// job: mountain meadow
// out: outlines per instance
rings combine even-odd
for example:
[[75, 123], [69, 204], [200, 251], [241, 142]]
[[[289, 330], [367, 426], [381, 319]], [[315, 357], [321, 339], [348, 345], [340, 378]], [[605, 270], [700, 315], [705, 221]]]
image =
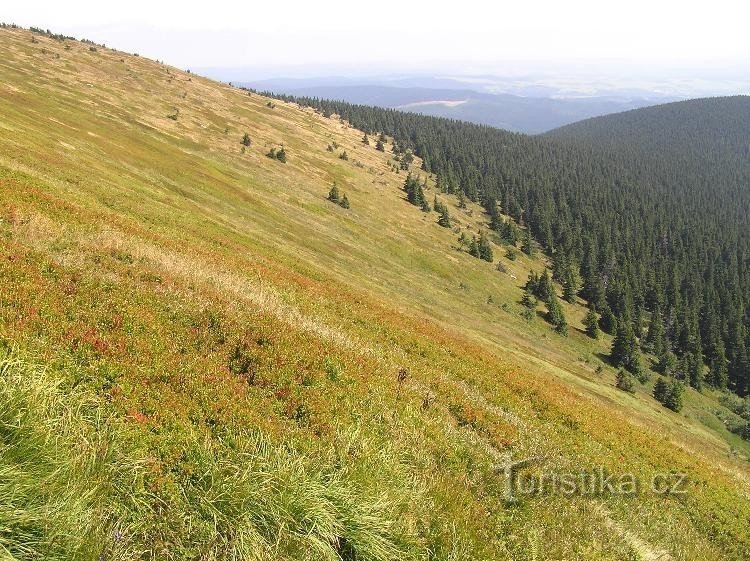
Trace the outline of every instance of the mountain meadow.
[[[750, 552], [750, 445], [747, 426], [749, 291], [747, 135], [739, 131], [725, 147], [708, 138], [705, 148], [633, 141], [625, 124], [619, 142], [601, 142], [597, 126], [532, 137], [430, 117], [311, 99], [273, 98], [88, 41], [3, 24], [0, 36], [0, 556], [4, 560], [640, 560], [747, 560]], [[635, 488], [558, 486], [550, 474], [605, 474], [634, 481]], [[507, 465], [528, 460], [516, 475], [540, 487], [512, 492]]]

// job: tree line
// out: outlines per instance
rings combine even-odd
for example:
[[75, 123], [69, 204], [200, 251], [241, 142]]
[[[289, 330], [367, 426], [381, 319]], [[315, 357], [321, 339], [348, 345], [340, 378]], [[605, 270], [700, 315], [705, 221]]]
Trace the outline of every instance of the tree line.
[[[676, 130], [682, 150], [666, 147], [631, 133], [623, 143], [606, 144], [592, 141], [592, 135], [534, 137], [463, 122], [329, 100], [275, 96], [314, 108], [326, 116], [336, 114], [370, 135], [388, 133], [401, 153], [412, 153], [423, 159], [423, 170], [436, 175], [439, 189], [482, 204], [492, 227], [505, 239], [522, 240], [522, 249], [531, 253], [535, 242], [553, 258], [553, 278], [561, 283], [568, 298], [583, 297], [597, 319], [597, 327], [642, 350], [656, 354], [658, 371], [700, 389], [705, 384], [747, 395], [750, 388], [750, 239], [750, 156], [744, 132], [727, 131], [732, 116], [721, 127], [723, 141], [712, 139], [713, 128], [700, 129], [678, 129], [679, 112], [668, 112], [659, 123], [659, 112], [650, 112], [649, 119], [659, 130]], [[616, 360], [637, 376], [642, 367], [627, 354]], [[510, 216], [515, 224], [500, 217], [501, 212]]]

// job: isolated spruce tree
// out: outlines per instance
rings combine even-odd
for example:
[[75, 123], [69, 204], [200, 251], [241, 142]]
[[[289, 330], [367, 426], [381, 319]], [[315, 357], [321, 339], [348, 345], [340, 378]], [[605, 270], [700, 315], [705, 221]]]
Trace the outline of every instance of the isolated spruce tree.
[[451, 221], [449, 211], [446, 205], [441, 204], [439, 210], [438, 209], [439, 214], [438, 223], [441, 226], [445, 228], [451, 228]]
[[533, 296], [528, 290], [524, 290], [521, 302], [523, 309], [521, 313], [522, 317], [528, 321], [531, 321], [535, 317], [536, 307], [536, 300]]
[[467, 204], [465, 195], [463, 191], [464, 190], [460, 190], [458, 195], [459, 199], [458, 204], [458, 208], [462, 209], [466, 209], [467, 208]]
[[629, 321], [624, 320], [619, 323], [610, 354], [610, 358], [613, 364], [618, 367], [623, 367], [634, 373], [640, 373], [640, 355], [636, 338]]
[[252, 146], [251, 145], [251, 139], [248, 133], [246, 131], [241, 141], [241, 144], [246, 147]]
[[665, 403], [667, 395], [669, 391], [669, 385], [667, 381], [663, 376], [659, 376], [654, 386], [653, 391], [653, 397], [658, 401], [663, 404]]
[[350, 204], [348, 199], [346, 195], [344, 194], [339, 203], [340, 206], [345, 209], [349, 209], [350, 208]]
[[328, 200], [337, 204], [339, 204], [341, 200], [341, 196], [337, 186], [334, 184], [331, 188], [328, 195]]
[[362, 139], [362, 143], [369, 146], [369, 139], [367, 134], [365, 133]]
[[620, 369], [616, 376], [616, 387], [620, 389], [629, 393], [635, 393], [635, 385], [633, 377], [629, 373], [623, 369]]
[[683, 398], [685, 387], [679, 380], [671, 380], [668, 385], [668, 389], [665, 396], [663, 403], [665, 406], [673, 411], [678, 412], [683, 408]]
[[378, 139], [376, 145], [376, 150], [383, 152], [385, 151], [385, 146], [384, 142], [380, 139]]
[[548, 270], [544, 269], [543, 273], [539, 277], [536, 286], [536, 294], [539, 299], [547, 303], [548, 303], [554, 298], [556, 298], [555, 290], [551, 279]]
[[536, 300], [532, 293], [528, 289], [524, 289], [522, 298], [521, 303], [524, 307], [532, 309], [536, 309]]
[[416, 204], [416, 186], [411, 173], [408, 173], [404, 182], [403, 189], [406, 193], [407, 199], [411, 204]]
[[563, 335], [567, 335], [567, 322], [564, 315], [564, 312], [554, 291], [553, 291], [548, 295], [547, 306], [547, 319], [554, 327], [556, 332]]
[[524, 290], [529, 292], [538, 298], [539, 290], [539, 276], [533, 269], [529, 274], [529, 276], [524, 286]]
[[429, 213], [429, 207], [426, 200], [423, 189], [421, 185], [417, 183], [415, 186], [415, 192], [414, 197], [415, 201], [414, 204], [425, 210]]
[[468, 249], [469, 254], [473, 256], [473, 257], [480, 258], [481, 257], [479, 248], [479, 244], [476, 238], [476, 236], [473, 236], [471, 241], [469, 245], [469, 251]]
[[488, 238], [484, 231], [482, 231], [479, 238], [478, 245], [478, 249], [480, 258], [486, 261], [491, 262], [493, 261], [493, 252]]
[[406, 193], [408, 201], [412, 204], [420, 207], [424, 209], [426, 201], [423, 189], [418, 179], [414, 178], [411, 174], [408, 174], [404, 184], [404, 189]]
[[593, 339], [598, 339], [599, 333], [598, 317], [595, 310], [593, 308], [589, 308], [583, 322], [584, 326], [585, 326], [587, 335]]

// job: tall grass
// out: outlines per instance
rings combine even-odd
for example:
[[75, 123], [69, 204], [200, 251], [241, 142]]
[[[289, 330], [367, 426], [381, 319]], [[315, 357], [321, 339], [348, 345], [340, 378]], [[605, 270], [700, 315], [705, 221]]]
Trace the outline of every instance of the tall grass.
[[278, 559], [301, 560], [387, 560], [413, 557], [402, 544], [401, 527], [396, 515], [409, 497], [369, 491], [356, 483], [340, 468], [314, 462], [312, 458], [295, 453], [283, 446], [274, 447], [261, 437], [251, 438], [234, 450], [223, 445], [205, 445], [194, 448], [190, 463], [198, 470], [180, 484], [185, 501], [182, 513], [168, 512], [170, 520], [180, 519], [184, 529], [190, 528], [191, 555], [201, 559], [266, 560]]
[[63, 391], [60, 382], [49, 377], [40, 369], [11, 356], [0, 359], [0, 559], [41, 559], [50, 560], [97, 559], [101, 553], [112, 525], [111, 513], [102, 508], [109, 490], [109, 472], [116, 463], [111, 452], [112, 434], [100, 416], [98, 408], [84, 393]]
[[85, 391], [70, 389], [40, 368], [11, 355], [0, 360], [0, 560], [98, 560], [137, 559], [263, 560], [380, 560], [409, 558], [419, 555], [413, 540], [408, 541], [399, 519], [410, 498], [400, 485], [389, 486], [388, 493], [367, 487], [367, 477], [353, 476], [330, 454], [311, 456], [284, 446], [274, 446], [262, 437], [251, 433], [216, 440], [190, 434], [183, 443], [183, 467], [159, 474], [170, 483], [150, 492], [143, 483], [147, 467], [137, 431], [103, 415], [101, 404]]

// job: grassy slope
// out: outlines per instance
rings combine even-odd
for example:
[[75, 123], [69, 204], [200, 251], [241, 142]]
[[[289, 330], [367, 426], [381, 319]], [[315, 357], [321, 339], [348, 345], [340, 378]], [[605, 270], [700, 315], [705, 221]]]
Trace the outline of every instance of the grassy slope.
[[[520, 286], [537, 260], [504, 261], [509, 276], [454, 249], [458, 236], [402, 200], [402, 175], [389, 171], [387, 155], [360, 144], [361, 134], [338, 121], [252, 95], [133, 56], [74, 42], [61, 43], [20, 30], [0, 30], [0, 260], [0, 335], [27, 356], [104, 399], [143, 465], [142, 505], [119, 520], [131, 550], [158, 557], [225, 558], [232, 546], [218, 539], [195, 475], [208, 460], [263, 439], [287, 443], [300, 462], [318, 465], [345, 482], [390, 545], [411, 556], [439, 558], [624, 558], [664, 548], [676, 559], [740, 559], [748, 551], [748, 487], [747, 450], [715, 421], [716, 402], [692, 393], [682, 416], [666, 411], [647, 396], [648, 387], [631, 397], [612, 388], [613, 372], [593, 373], [610, 341], [591, 342], [580, 332], [583, 307], [564, 305], [572, 328], [567, 340], [556, 336], [540, 318], [528, 324], [520, 315]], [[686, 469], [692, 481], [688, 498], [539, 498], [504, 507], [501, 481], [490, 472], [498, 454], [544, 453], [550, 466], [576, 470], [602, 465], [647, 476], [658, 470]], [[389, 557], [356, 531], [365, 523], [343, 516], [327, 542], [344, 559], [350, 541], [361, 555]], [[268, 530], [268, 557], [296, 558], [314, 546], [296, 543], [288, 529]], [[463, 212], [448, 201], [460, 227], [474, 233], [483, 220], [478, 206]], [[353, 207], [346, 211], [324, 200], [333, 181], [348, 195]], [[283, 144], [290, 155], [286, 165], [264, 157], [269, 148]], [[248, 358], [248, 368], [229, 368], [235, 348]], [[246, 130], [254, 143], [243, 155], [239, 141]], [[410, 371], [401, 389], [395, 374], [402, 365]], [[229, 528], [239, 514], [226, 508]], [[332, 154], [325, 147], [334, 140], [342, 146]], [[428, 393], [435, 398], [426, 410], [421, 404]], [[349, 162], [337, 157], [345, 148]]]

